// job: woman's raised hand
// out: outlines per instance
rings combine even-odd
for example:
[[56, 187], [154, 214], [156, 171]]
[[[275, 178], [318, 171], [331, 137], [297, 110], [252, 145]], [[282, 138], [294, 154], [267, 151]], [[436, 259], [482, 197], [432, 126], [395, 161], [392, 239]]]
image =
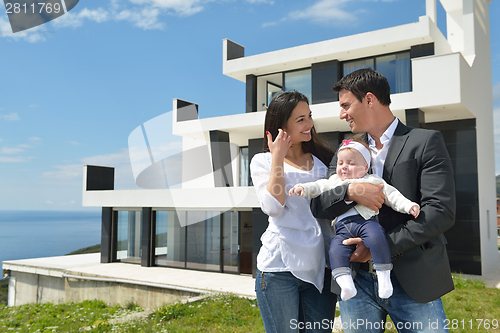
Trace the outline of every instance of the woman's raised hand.
[[279, 157], [284, 159], [288, 151], [292, 144], [290, 136], [286, 132], [281, 129], [278, 129], [279, 133], [274, 141], [272, 141], [272, 135], [268, 132], [266, 132], [268, 143], [269, 149], [272, 155], [276, 157]]

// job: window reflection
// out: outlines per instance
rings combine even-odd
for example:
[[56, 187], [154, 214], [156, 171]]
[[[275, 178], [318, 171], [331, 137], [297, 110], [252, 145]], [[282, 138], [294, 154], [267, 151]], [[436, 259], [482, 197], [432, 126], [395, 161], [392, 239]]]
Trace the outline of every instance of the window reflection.
[[312, 103], [312, 87], [311, 72], [311, 68], [307, 69], [284, 73], [284, 87], [285, 91], [296, 90], [305, 95], [306, 95], [309, 100], [309, 103]]
[[240, 147], [239, 164], [240, 164], [239, 169], [240, 167], [240, 179], [239, 186], [249, 186], [249, 162], [248, 151], [248, 147]]
[[343, 74], [344, 76], [357, 70], [363, 68], [370, 68], [374, 69], [386, 77], [390, 86], [392, 94], [407, 92], [411, 91], [411, 69], [410, 52], [401, 52], [398, 53], [363, 59], [345, 62], [343, 64]]
[[141, 263], [141, 250], [142, 216], [142, 212], [134, 211], [117, 211], [117, 250], [116, 257], [118, 261], [133, 263]]
[[356, 60], [343, 63], [343, 69], [344, 67], [343, 74], [344, 76], [362, 68], [370, 68], [375, 69], [374, 64], [374, 60], [375, 59], [372, 58], [368, 59]]
[[155, 264], [163, 266], [185, 267], [185, 228], [181, 227], [178, 216], [176, 211], [157, 211], [156, 214], [155, 250]]
[[224, 213], [223, 226], [224, 224], [223, 235], [223, 250], [224, 266], [223, 268], [224, 272], [238, 272], [239, 252], [239, 212], [228, 211]]
[[401, 53], [382, 56], [376, 58], [376, 70], [386, 77], [391, 88], [391, 93], [402, 93], [411, 91], [411, 80], [410, 57], [410, 53], [408, 52]]
[[155, 250], [155, 264], [161, 266], [188, 268], [200, 270], [238, 272], [239, 248], [238, 240], [239, 232], [238, 228], [239, 218], [238, 212], [202, 211], [156, 211]]
[[220, 271], [221, 242], [221, 215], [211, 216], [215, 212], [193, 211], [189, 211], [186, 213], [196, 220], [201, 222], [193, 224], [187, 226], [187, 268]]
[[282, 92], [282, 87], [278, 85], [268, 81], [267, 84], [267, 104], [265, 105], [269, 106], [269, 104], [274, 97], [275, 96], [280, 92]]

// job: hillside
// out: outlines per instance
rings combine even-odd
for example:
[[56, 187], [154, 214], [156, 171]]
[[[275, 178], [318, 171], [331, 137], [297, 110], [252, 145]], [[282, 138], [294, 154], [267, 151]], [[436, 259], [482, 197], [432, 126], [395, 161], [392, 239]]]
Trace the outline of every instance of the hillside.
[[[0, 279], [0, 304], [2, 303], [7, 304], [8, 290], [8, 278], [4, 279]], [[96, 253], [100, 252], [100, 244], [96, 244], [98, 245], [91, 246], [77, 250], [67, 254], [68, 255], [83, 254], [92, 253]]]

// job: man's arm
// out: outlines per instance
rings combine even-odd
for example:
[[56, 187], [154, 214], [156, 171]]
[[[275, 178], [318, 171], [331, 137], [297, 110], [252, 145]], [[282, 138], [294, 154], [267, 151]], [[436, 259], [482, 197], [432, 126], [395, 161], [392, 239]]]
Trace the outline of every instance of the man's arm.
[[408, 220], [404, 223], [397, 225], [391, 230], [387, 230], [387, 239], [393, 255], [401, 255], [417, 246], [422, 245], [437, 237], [453, 226], [455, 218], [455, 192], [452, 165], [441, 134], [434, 130], [430, 135], [424, 138], [421, 163], [417, 180], [420, 190], [420, 201], [421, 211], [419, 216], [415, 219]]

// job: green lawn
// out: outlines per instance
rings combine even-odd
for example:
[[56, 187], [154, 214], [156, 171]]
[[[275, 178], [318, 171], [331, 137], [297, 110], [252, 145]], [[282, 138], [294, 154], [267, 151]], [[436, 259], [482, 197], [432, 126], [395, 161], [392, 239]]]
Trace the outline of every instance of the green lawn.
[[[89, 328], [88, 332], [215, 332], [265, 332], [256, 301], [232, 295], [217, 294], [193, 303], [177, 303], [166, 305], [141, 319], [131, 319], [116, 323], [116, 318], [126, 318], [132, 314], [144, 311], [133, 304], [122, 306], [108, 306], [100, 301], [87, 301], [80, 303], [68, 303], [59, 305], [45, 304], [33, 304], [9, 308], [0, 303], [0, 331], [29, 332], [77, 332], [84, 327]], [[456, 289], [442, 298], [449, 322], [450, 332], [500, 332], [500, 289], [486, 288], [482, 281], [466, 279], [458, 275], [454, 275]], [[396, 332], [394, 329], [386, 332]]]

